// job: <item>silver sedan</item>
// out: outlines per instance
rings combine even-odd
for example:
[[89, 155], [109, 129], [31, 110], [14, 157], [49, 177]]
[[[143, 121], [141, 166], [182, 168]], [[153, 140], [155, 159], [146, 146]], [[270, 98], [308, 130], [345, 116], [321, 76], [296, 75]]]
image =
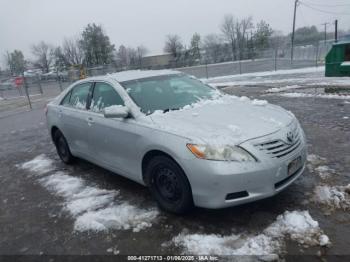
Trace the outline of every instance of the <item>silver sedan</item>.
[[161, 208], [170, 212], [183, 213], [195, 206], [210, 208], [222, 208], [245, 203], [272, 196], [285, 189], [303, 173], [306, 159], [306, 142], [304, 133], [293, 113], [265, 101], [227, 95], [197, 79], [176, 71], [162, 70], [160, 71], [129, 71], [81, 80], [73, 84], [47, 105], [47, 119], [49, 131], [58, 153], [63, 162], [71, 164], [77, 156], [149, 187], [150, 191]]

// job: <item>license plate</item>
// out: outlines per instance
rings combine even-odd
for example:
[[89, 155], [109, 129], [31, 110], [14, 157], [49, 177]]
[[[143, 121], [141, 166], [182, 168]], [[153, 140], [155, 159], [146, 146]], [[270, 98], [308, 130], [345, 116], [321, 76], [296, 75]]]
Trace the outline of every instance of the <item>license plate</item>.
[[301, 156], [299, 156], [288, 164], [288, 176], [292, 175], [300, 169], [302, 165], [302, 161]]

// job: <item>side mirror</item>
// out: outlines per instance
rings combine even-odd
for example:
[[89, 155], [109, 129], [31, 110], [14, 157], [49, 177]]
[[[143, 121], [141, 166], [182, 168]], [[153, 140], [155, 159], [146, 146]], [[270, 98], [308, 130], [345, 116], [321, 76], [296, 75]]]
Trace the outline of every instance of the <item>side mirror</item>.
[[115, 106], [110, 106], [103, 109], [103, 113], [105, 118], [124, 118], [128, 117], [130, 112], [128, 108], [126, 106], [114, 105]]

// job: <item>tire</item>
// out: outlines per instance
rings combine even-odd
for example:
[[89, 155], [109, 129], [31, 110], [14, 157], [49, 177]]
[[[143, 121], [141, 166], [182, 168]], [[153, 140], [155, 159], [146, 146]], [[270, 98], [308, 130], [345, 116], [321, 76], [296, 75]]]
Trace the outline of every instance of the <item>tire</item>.
[[147, 184], [151, 193], [162, 210], [177, 214], [185, 214], [193, 208], [193, 203], [191, 187], [185, 174], [178, 164], [168, 157], [164, 156], [157, 156], [150, 160], [150, 161], [146, 168], [145, 176]]
[[67, 142], [63, 134], [58, 130], [56, 131], [55, 131], [53, 140], [56, 147], [57, 152], [61, 160], [66, 164], [71, 164], [73, 163], [75, 159], [73, 155], [72, 155]]

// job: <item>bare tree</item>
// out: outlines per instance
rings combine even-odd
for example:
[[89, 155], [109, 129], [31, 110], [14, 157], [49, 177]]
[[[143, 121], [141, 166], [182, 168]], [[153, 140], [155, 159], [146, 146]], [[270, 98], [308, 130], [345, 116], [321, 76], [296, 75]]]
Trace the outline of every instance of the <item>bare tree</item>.
[[229, 43], [231, 47], [233, 58], [237, 58], [239, 53], [240, 60], [242, 59], [244, 51], [246, 47], [247, 43], [247, 36], [248, 30], [253, 27], [253, 22], [252, 17], [248, 17], [241, 19], [243, 20], [236, 19], [231, 15], [226, 15], [221, 26], [221, 30], [226, 39]]
[[165, 42], [164, 51], [171, 54], [175, 59], [176, 61], [181, 55], [181, 53], [184, 47], [183, 46], [181, 39], [178, 35], [168, 35]]
[[116, 55], [120, 65], [123, 67], [127, 67], [129, 65], [129, 61], [127, 48], [123, 45], [120, 45], [119, 49], [118, 50]]
[[244, 18], [236, 23], [236, 30], [237, 40], [239, 51], [239, 55], [241, 60], [242, 59], [244, 55], [244, 51], [247, 46], [248, 33], [248, 29], [249, 30], [253, 28], [253, 20], [251, 16]]
[[137, 49], [130, 47], [128, 47], [127, 50], [128, 62], [128, 66], [134, 66], [134, 67], [138, 65], [138, 54]]
[[137, 51], [138, 59], [139, 67], [142, 68], [142, 60], [143, 58], [148, 52], [147, 48], [142, 45], [141, 45], [137, 47]]
[[80, 40], [79, 39], [71, 38], [70, 39], [66, 38], [63, 43], [63, 52], [62, 50], [65, 59], [68, 65], [80, 65], [83, 63], [84, 57], [84, 53], [82, 49], [80, 48], [79, 43]]
[[222, 39], [216, 34], [210, 34], [206, 36], [205, 37], [203, 43], [203, 47], [205, 51], [205, 55], [207, 60], [207, 62], [214, 62], [212, 63], [220, 62], [220, 59], [222, 55]]
[[7, 51], [5, 55], [6, 62], [9, 68], [12, 75], [21, 75], [25, 70], [26, 66], [26, 62], [24, 58], [23, 53], [19, 50], [14, 50], [14, 51], [10, 53]]
[[39, 44], [35, 45], [32, 46], [32, 52], [36, 59], [34, 62], [34, 65], [40, 68], [44, 72], [49, 72], [49, 71], [54, 59], [54, 50], [52, 46], [48, 44], [43, 41], [42, 40]]
[[232, 58], [233, 60], [236, 56], [236, 44], [237, 38], [236, 31], [236, 24], [237, 24], [233, 15], [225, 15], [224, 19], [221, 25], [221, 30], [223, 34], [226, 39], [230, 44], [231, 49], [232, 53]]
[[201, 37], [198, 33], [194, 33], [191, 39], [189, 54], [190, 62], [191, 66], [194, 62], [195, 63], [200, 60], [201, 56], [201, 52], [200, 48], [201, 44]]

